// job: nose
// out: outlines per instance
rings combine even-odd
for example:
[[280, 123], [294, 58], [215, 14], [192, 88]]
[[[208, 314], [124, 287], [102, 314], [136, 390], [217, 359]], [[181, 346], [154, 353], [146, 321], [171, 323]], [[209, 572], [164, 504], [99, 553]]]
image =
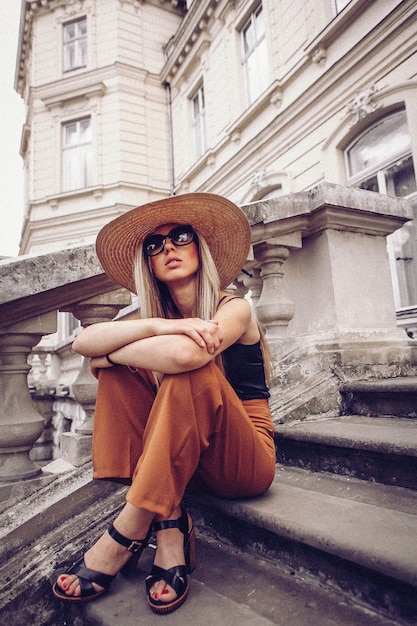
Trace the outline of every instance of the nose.
[[168, 236], [166, 236], [163, 242], [163, 244], [164, 252], [168, 252], [170, 250], [175, 250], [175, 247], [170, 237]]

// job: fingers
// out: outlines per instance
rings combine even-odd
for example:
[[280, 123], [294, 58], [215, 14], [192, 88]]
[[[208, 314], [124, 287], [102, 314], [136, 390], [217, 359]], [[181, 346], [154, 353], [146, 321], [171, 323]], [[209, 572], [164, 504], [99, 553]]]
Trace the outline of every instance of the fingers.
[[202, 347], [207, 349], [210, 354], [214, 354], [220, 346], [220, 340], [218, 322], [213, 320], [199, 320], [198, 328], [195, 329], [197, 333], [198, 337], [198, 344]]

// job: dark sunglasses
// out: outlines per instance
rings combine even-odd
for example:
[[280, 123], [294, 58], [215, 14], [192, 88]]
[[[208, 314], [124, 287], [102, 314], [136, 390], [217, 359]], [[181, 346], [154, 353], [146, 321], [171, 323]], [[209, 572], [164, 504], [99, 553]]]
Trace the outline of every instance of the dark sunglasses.
[[197, 239], [193, 228], [189, 225], [179, 225], [172, 229], [167, 235], [157, 234], [152, 234], [145, 238], [143, 247], [145, 255], [149, 257], [155, 256], [159, 254], [163, 251], [167, 238], [176, 246], [184, 246], [189, 244], [193, 241]]

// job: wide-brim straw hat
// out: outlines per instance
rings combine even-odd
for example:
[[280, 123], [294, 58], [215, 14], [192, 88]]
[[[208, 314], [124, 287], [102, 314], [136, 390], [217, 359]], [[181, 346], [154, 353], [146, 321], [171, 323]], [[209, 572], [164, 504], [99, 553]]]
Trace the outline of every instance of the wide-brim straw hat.
[[248, 256], [251, 236], [249, 223], [245, 215], [239, 207], [227, 199], [216, 194], [204, 193], [192, 193], [170, 197], [145, 204], [129, 211], [113, 220], [102, 228], [98, 234], [96, 244], [97, 254], [105, 272], [114, 282], [127, 288], [132, 292], [136, 291], [133, 274], [134, 260], [140, 243], [159, 226], [172, 223], [189, 224], [194, 228], [197, 234], [204, 237], [209, 247], [219, 274], [221, 288], [225, 288], [232, 283], [242, 268]]

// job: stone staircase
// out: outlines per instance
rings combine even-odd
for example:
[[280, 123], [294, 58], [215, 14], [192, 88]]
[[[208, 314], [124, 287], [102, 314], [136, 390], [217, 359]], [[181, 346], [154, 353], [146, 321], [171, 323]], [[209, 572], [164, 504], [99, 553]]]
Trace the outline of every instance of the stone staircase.
[[359, 382], [343, 386], [344, 413], [350, 413], [337, 418], [320, 417], [296, 423], [279, 425], [276, 431], [278, 465], [275, 481], [267, 494], [260, 498], [228, 502], [212, 498], [193, 498], [189, 505], [200, 528], [224, 542], [235, 545], [249, 553], [291, 568], [294, 574], [308, 580], [314, 586], [331, 590], [366, 609], [371, 609], [396, 624], [417, 624], [417, 377], [396, 379]]
[[192, 515], [198, 532], [198, 566], [191, 578], [189, 599], [181, 610], [164, 618], [154, 615], [146, 605], [143, 581], [153, 559], [152, 549], [147, 550], [131, 580], [118, 576], [109, 593], [93, 603], [69, 606], [52, 598], [50, 582], [93, 542], [105, 528], [123, 502], [125, 489], [108, 483], [91, 483], [91, 467], [84, 466], [44, 487], [13, 504], [14, 493], [10, 494], [12, 518], [6, 509], [0, 517], [4, 539], [0, 556], [0, 579], [3, 588], [0, 610], [0, 623], [80, 626], [149, 625], [163, 621], [173, 626], [177, 624], [264, 626], [274, 624], [293, 626], [409, 626], [417, 624], [417, 431], [416, 426], [417, 378], [357, 383], [343, 388], [345, 414], [338, 418], [321, 417], [277, 426], [277, 472], [270, 490], [263, 497], [230, 501], [207, 496], [186, 496], [186, 505]]

